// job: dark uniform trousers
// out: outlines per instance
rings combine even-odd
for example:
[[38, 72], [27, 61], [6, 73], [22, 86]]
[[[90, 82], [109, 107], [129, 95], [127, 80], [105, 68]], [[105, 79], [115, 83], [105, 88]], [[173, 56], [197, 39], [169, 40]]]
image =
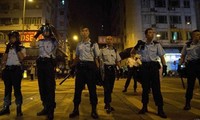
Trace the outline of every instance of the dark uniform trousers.
[[185, 99], [190, 101], [191, 100], [193, 96], [193, 92], [196, 78], [198, 78], [199, 81], [200, 79], [200, 59], [196, 60], [189, 61], [187, 65], [186, 64], [187, 72], [187, 88], [185, 97], [187, 98]]
[[149, 91], [151, 87], [152, 89], [153, 96], [156, 106], [161, 106], [159, 107], [163, 106], [163, 98], [161, 94], [160, 85], [159, 72], [160, 64], [157, 62], [142, 62], [142, 65], [140, 71], [141, 69], [141, 81], [143, 90], [142, 93], [142, 101], [143, 105], [147, 105], [149, 101]]
[[17, 105], [21, 105], [23, 101], [22, 100], [21, 86], [22, 74], [22, 68], [21, 66], [13, 65], [11, 66], [6, 66], [6, 67], [3, 72], [3, 77], [2, 75], [4, 82], [5, 87], [4, 100], [4, 105], [7, 106], [11, 105], [11, 101], [12, 87], [13, 85], [14, 91], [14, 95], [16, 99], [15, 102]]
[[104, 79], [103, 85], [104, 87], [104, 103], [107, 105], [109, 105], [112, 100], [111, 98], [111, 94], [113, 90], [114, 86], [115, 78], [115, 72], [116, 66], [114, 65], [104, 65], [105, 74]]
[[54, 67], [55, 69], [54, 60], [51, 58], [38, 58], [37, 61], [37, 68], [38, 80], [40, 96], [42, 103], [44, 107], [44, 109], [45, 109], [49, 111], [54, 111], [55, 106], [56, 108], [55, 97], [55, 71]]
[[89, 91], [90, 98], [90, 102], [92, 106], [96, 106], [97, 104], [98, 98], [97, 100], [96, 87], [97, 80], [95, 78], [95, 72], [97, 68], [96, 67], [95, 63], [92, 61], [80, 61], [77, 65], [77, 69], [75, 83], [75, 90], [74, 99], [73, 101], [75, 106], [78, 106], [79, 105], [81, 101], [81, 97], [82, 91], [86, 83]]
[[127, 89], [130, 83], [131, 78], [133, 77], [134, 82], [134, 86], [133, 87], [135, 91], [137, 87], [137, 77], [136, 79], [137, 69], [139, 68], [135, 67], [128, 67], [128, 74], [126, 82], [124, 88]]

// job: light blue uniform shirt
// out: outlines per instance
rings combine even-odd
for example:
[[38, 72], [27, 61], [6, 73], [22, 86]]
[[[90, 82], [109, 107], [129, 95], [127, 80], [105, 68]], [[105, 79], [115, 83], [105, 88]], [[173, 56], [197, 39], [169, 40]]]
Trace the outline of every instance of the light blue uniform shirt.
[[144, 50], [137, 51], [139, 52], [137, 53], [141, 55], [141, 61], [144, 62], [150, 62], [152, 61], [157, 62], [157, 58], [162, 56], [166, 53], [165, 52], [161, 45], [159, 44], [161, 43], [154, 43], [152, 39], [152, 42], [149, 44], [146, 43], [144, 49]]
[[103, 61], [104, 64], [109, 65], [116, 65], [116, 60], [118, 63], [121, 59], [121, 57], [120, 57], [118, 52], [116, 51], [114, 50], [116, 49], [111, 49], [107, 47], [100, 50], [100, 57]]
[[[8, 53], [8, 57], [6, 63], [6, 65], [10, 66], [13, 65], [21, 65], [20, 61], [18, 57], [15, 49], [13, 48], [11, 48]], [[25, 56], [26, 56], [26, 52], [25, 48], [22, 48], [21, 51], [24, 55]]]
[[85, 42], [81, 41], [80, 44], [79, 42], [76, 48], [76, 56], [78, 56], [80, 61], [94, 61], [94, 58], [99, 56], [100, 51], [99, 48], [98, 44], [96, 43], [94, 43], [91, 47], [91, 42], [89, 41]]
[[56, 56], [56, 49], [58, 44], [56, 40], [54, 41], [53, 41], [49, 39], [50, 40], [45, 39], [41, 39], [43, 40], [39, 40], [37, 43], [38, 48], [39, 46], [39, 57], [45, 58], [43, 57], [51, 58], [51, 55], [54, 59]]
[[187, 47], [187, 45], [184, 46], [181, 52], [182, 55], [186, 56], [185, 60], [186, 59], [188, 61], [200, 59], [200, 43], [197, 44], [191, 43], [189, 47]]

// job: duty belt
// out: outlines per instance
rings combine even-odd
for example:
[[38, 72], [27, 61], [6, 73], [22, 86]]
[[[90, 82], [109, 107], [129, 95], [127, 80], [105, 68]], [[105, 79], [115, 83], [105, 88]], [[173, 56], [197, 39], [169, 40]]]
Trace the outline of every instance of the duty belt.
[[39, 57], [38, 60], [41, 61], [47, 61], [52, 60], [52, 58], [44, 57]]
[[6, 65], [6, 69], [8, 70], [12, 70], [22, 67], [19, 65]]
[[114, 70], [116, 67], [116, 65], [104, 65], [105, 69]]

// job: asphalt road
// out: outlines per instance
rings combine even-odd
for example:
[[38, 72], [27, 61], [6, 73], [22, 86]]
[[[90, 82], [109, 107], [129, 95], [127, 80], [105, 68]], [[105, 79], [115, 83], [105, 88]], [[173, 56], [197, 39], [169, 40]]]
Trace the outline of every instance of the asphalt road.
[[[157, 116], [157, 108], [155, 105], [152, 94], [150, 94], [150, 101], [148, 107], [149, 112], [144, 115], [139, 115], [138, 112], [142, 107], [141, 100], [141, 86], [138, 82], [137, 94], [133, 92], [133, 82], [132, 80], [127, 92], [125, 93], [122, 92], [125, 82], [125, 79], [119, 79], [121, 80], [116, 80], [114, 90], [112, 96], [112, 102], [111, 104], [116, 110], [109, 114], [108, 115], [104, 109], [104, 105], [103, 88], [99, 87], [97, 88], [98, 94], [98, 104], [97, 109], [99, 116], [99, 120], [161, 120], [161, 118]], [[192, 109], [188, 111], [184, 111], [183, 109], [185, 101], [185, 89], [183, 89], [180, 78], [170, 77], [165, 77], [161, 82], [161, 89], [164, 101], [164, 110], [168, 117], [166, 120], [200, 120], [200, 94], [199, 83], [197, 80], [195, 86], [194, 95], [191, 103]], [[9, 115], [0, 116], [0, 120], [46, 120], [45, 116], [39, 117], [35, 114], [42, 109], [42, 107], [38, 90], [38, 85], [37, 80], [31, 81], [27, 79], [23, 79], [22, 84], [23, 104], [22, 109], [24, 114], [22, 117], [16, 118], [16, 106], [14, 100], [15, 100], [14, 96], [12, 97], [11, 114]], [[57, 106], [55, 110], [55, 120], [70, 120], [69, 114], [73, 109], [73, 103], [74, 83], [74, 79], [71, 78], [63, 83], [62, 85], [59, 85], [62, 79], [56, 80], [56, 100]], [[80, 113], [79, 117], [73, 119], [75, 120], [93, 120], [90, 116], [91, 110], [89, 99], [89, 94], [87, 88], [82, 92], [82, 101], [80, 107]], [[0, 80], [0, 106], [2, 107], [3, 102], [4, 88], [3, 81]], [[186, 85], [186, 80], [184, 80], [184, 81]]]

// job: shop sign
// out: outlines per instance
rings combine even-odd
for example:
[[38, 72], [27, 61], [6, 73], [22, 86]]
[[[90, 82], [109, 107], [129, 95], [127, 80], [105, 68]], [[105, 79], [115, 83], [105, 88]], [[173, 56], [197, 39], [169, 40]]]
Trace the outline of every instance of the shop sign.
[[[28, 31], [30, 32], [26, 32], [22, 33], [24, 32], [19, 32], [20, 34], [21, 42], [31, 42], [33, 38], [36, 33], [36, 31]], [[38, 38], [38, 39], [42, 39], [43, 37], [41, 34]]]

